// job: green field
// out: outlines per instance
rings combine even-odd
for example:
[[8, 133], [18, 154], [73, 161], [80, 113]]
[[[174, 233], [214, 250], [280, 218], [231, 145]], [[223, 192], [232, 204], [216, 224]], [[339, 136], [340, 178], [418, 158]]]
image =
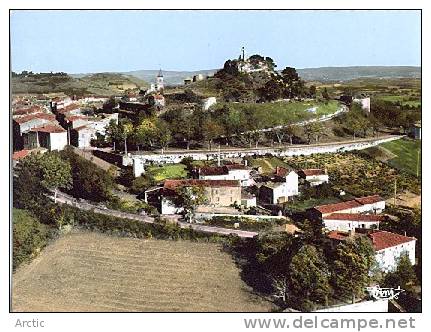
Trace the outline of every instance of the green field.
[[381, 96], [377, 96], [376, 99], [392, 102], [400, 102], [402, 106], [407, 106], [416, 107], [421, 106], [421, 101], [419, 97], [413, 97], [406, 95], [383, 95]]
[[171, 164], [173, 165], [153, 166], [149, 167], [148, 172], [149, 175], [154, 178], [155, 181], [158, 182], [162, 181], [166, 179], [173, 179], [186, 178], [188, 174], [187, 175], [187, 170], [185, 169], [185, 165], [181, 164]]
[[[252, 114], [255, 120], [259, 125], [260, 128], [267, 128], [282, 124], [299, 122], [301, 121], [334, 113], [339, 107], [339, 103], [335, 101], [329, 101], [327, 104], [313, 101], [307, 102], [302, 102], [296, 101], [292, 102], [280, 101], [279, 102], [267, 103], [219, 103], [215, 108], [216, 110], [226, 106], [233, 112], [238, 112], [244, 114]], [[315, 113], [306, 111], [314, 107], [318, 107]]]
[[[417, 175], [417, 171], [418, 161], [420, 166], [420, 151], [421, 141], [419, 140], [401, 139], [381, 144], [381, 146], [388, 150], [396, 156], [386, 162], [393, 167], [407, 172], [413, 175]], [[419, 174], [421, 171], [419, 167]]]

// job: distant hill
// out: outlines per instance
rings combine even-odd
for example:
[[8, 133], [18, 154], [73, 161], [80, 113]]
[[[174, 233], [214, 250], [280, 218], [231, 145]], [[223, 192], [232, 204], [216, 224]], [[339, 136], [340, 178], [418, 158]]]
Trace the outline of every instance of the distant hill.
[[[205, 76], [212, 76], [219, 69], [208, 69], [210, 70], [188, 71], [162, 71], [164, 78], [165, 83], [168, 85], [181, 85], [186, 77], [191, 77], [191, 78], [195, 75], [201, 74]], [[147, 82], [152, 83], [155, 81], [155, 77], [159, 72], [159, 70], [136, 70], [138, 71], [123, 72], [122, 74], [135, 76], [136, 77]]]
[[312, 68], [296, 69], [301, 78], [307, 81], [347, 81], [360, 78], [421, 78], [421, 67], [407, 66], [353, 66], [351, 67], [328, 67]]
[[63, 92], [69, 95], [83, 95], [87, 94], [104, 95], [114, 95], [123, 94], [126, 90], [131, 89], [144, 88], [148, 87], [148, 83], [138, 78], [133, 76], [115, 73], [100, 73], [87, 75], [83, 74], [73, 75], [54, 75], [48, 73], [44, 74], [39, 74], [24, 76], [12, 77], [12, 93], [40, 93]]

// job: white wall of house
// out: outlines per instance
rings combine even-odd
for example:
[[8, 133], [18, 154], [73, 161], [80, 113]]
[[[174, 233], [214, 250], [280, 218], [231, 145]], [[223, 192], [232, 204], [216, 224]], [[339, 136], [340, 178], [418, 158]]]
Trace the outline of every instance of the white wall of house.
[[92, 128], [88, 128], [86, 129], [82, 129], [78, 131], [78, 148], [86, 148], [91, 146], [91, 139], [92, 139], [94, 135], [94, 131]]
[[416, 240], [412, 240], [412, 241], [395, 246], [380, 250], [376, 252], [376, 260], [380, 268], [384, 271], [390, 271], [396, 268], [398, 259], [405, 251], [408, 255], [410, 260], [413, 265], [415, 264], [415, 248]]
[[56, 133], [50, 133], [50, 150], [63, 150], [66, 145], [67, 145], [68, 141], [67, 137], [67, 133], [65, 130], [64, 132]]
[[245, 207], [246, 208], [256, 207], [257, 205], [256, 197], [251, 197], [253, 198], [241, 198], [241, 205]]
[[311, 186], [316, 186], [324, 183], [328, 183], [329, 181], [329, 176], [326, 174], [322, 174], [324, 175], [316, 175], [306, 176], [306, 178], [305, 180], [310, 183]]
[[183, 208], [181, 207], [177, 207], [172, 201], [169, 197], [162, 197], [161, 202], [161, 214], [177, 214], [182, 212], [183, 210]]
[[33, 128], [39, 127], [51, 121], [41, 118], [35, 118], [23, 123], [22, 123], [19, 125], [20, 129], [20, 134], [22, 135], [23, 133], [28, 131]]
[[362, 109], [368, 112], [370, 112], [370, 106], [371, 102], [370, 97], [365, 97], [367, 98], [355, 98], [354, 97], [353, 102], [357, 103], [361, 105]]
[[89, 126], [94, 129], [95, 129], [96, 133], [103, 135], [107, 134], [106, 133], [106, 128], [113, 119], [117, 125], [118, 123], [118, 113], [114, 113], [112, 114], [107, 114], [104, 119], [100, 118], [89, 122]]
[[329, 230], [333, 231], [331, 230], [347, 231], [352, 230], [356, 228], [361, 228], [370, 229], [379, 225], [379, 221], [371, 221], [373, 222], [367, 221], [365, 222], [363, 221], [339, 220], [335, 220], [325, 219], [323, 220], [325, 227]]
[[207, 180], [239, 180], [241, 184], [241, 186], [250, 186], [254, 184], [254, 182], [251, 178], [250, 174], [251, 170], [244, 169], [241, 169], [237, 170], [229, 170], [228, 174], [216, 175], [204, 175], [200, 174], [198, 179]]
[[382, 201], [378, 202], [370, 204], [365, 204], [356, 208], [354, 208], [355, 211], [360, 213], [367, 212], [381, 213], [385, 208], [385, 201]]

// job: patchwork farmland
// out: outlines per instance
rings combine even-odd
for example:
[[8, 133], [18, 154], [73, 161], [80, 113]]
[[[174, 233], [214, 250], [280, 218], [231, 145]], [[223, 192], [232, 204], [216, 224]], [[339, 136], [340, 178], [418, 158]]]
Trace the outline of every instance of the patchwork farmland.
[[13, 276], [13, 299], [12, 308], [14, 312], [32, 311], [51, 312], [101, 311], [114, 312], [121, 311], [156, 312], [179, 311], [268, 311], [272, 309], [272, 305], [249, 292], [239, 275], [239, 271], [229, 255], [222, 252], [217, 244], [152, 240], [111, 237], [95, 233], [76, 232], [62, 237], [48, 247], [34, 260], [28, 265], [21, 266]]

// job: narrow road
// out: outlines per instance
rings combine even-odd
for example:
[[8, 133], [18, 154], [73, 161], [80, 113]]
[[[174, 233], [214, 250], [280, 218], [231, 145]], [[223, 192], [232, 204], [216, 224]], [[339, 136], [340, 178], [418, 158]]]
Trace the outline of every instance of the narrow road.
[[[154, 224], [155, 222], [154, 218], [149, 216], [123, 212], [102, 207], [96, 205], [83, 200], [79, 201], [71, 196], [61, 192], [58, 192], [57, 197], [57, 203], [70, 205], [82, 210], [92, 210], [96, 213], [122, 218], [135, 220], [150, 224]], [[200, 224], [192, 224], [179, 221], [180, 215], [175, 215], [168, 218], [176, 221], [180, 228], [190, 228], [196, 231], [212, 234], [225, 235], [234, 234], [242, 238], [251, 238], [259, 234], [256, 232], [247, 231], [218, 227], [208, 226]]]

